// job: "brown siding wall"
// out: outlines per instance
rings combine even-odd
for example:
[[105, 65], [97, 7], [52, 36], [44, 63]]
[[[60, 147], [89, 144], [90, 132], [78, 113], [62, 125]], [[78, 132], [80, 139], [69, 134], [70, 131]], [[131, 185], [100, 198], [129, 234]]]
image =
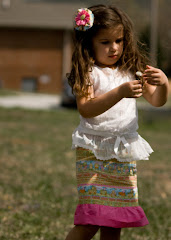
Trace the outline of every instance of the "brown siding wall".
[[[0, 79], [4, 87], [14, 89], [20, 90], [22, 85], [22, 78], [33, 78], [37, 79], [36, 81], [37, 91], [40, 92], [58, 93], [61, 91], [62, 79], [62, 59], [63, 37], [63, 31], [59, 30], [42, 30], [20, 29], [5, 29], [1, 28], [0, 31]], [[48, 76], [50, 82], [41, 82], [42, 77], [40, 76]]]

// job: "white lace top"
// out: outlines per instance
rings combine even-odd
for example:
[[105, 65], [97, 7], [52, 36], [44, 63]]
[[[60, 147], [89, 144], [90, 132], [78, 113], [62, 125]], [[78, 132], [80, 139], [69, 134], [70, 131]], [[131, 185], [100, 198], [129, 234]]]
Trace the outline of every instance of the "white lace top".
[[[138, 125], [138, 116], [135, 98], [124, 98], [108, 110], [100, 115], [92, 118], [84, 118], [80, 115], [80, 123], [73, 133], [72, 138], [72, 148], [81, 147], [91, 150], [93, 152], [97, 159], [104, 160], [108, 160], [114, 158], [118, 159], [118, 161], [123, 161], [144, 160], [148, 160], [150, 155], [153, 151], [149, 144], [137, 133]], [[123, 73], [120, 73], [118, 69], [105, 68], [101, 68], [95, 65], [91, 73], [91, 77], [93, 81], [94, 89], [94, 93], [95, 97], [105, 93], [117, 87], [123, 83], [130, 81], [134, 79], [131, 74], [123, 75]]]

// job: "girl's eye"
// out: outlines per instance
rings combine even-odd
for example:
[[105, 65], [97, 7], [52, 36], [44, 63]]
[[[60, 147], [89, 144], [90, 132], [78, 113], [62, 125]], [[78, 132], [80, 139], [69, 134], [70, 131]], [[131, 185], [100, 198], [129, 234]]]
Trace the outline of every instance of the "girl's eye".
[[104, 41], [100, 43], [104, 45], [109, 44], [109, 41]]
[[120, 43], [124, 40], [122, 39], [118, 39], [117, 38], [116, 43]]

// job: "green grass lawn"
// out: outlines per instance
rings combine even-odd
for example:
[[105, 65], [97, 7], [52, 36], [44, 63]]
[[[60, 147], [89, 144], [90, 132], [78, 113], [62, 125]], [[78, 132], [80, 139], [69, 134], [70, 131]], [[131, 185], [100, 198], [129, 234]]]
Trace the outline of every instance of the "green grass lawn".
[[12, 90], [8, 89], [0, 88], [0, 95], [1, 97], [6, 96], [16, 96], [21, 94], [21, 92], [19, 91]]
[[[74, 110], [61, 109], [54, 111], [36, 111], [17, 109], [10, 109], [0, 108], [0, 184], [0, 240], [64, 240], [66, 235], [73, 225], [73, 221], [74, 213], [77, 202], [77, 194], [75, 174], [75, 153], [71, 149], [71, 135], [79, 120], [78, 113]], [[149, 219], [150, 225], [142, 228], [130, 228], [122, 230], [122, 240], [166, 240], [171, 238], [171, 220], [170, 216], [171, 202], [171, 178], [170, 174], [171, 170], [171, 150], [170, 146], [171, 124], [171, 118], [166, 114], [162, 116], [161, 113], [149, 116], [145, 112], [140, 112], [140, 129], [139, 133], [147, 140], [148, 140], [155, 151], [151, 156], [150, 161], [142, 161], [138, 163], [138, 171], [139, 201]], [[94, 240], [98, 240], [98, 233]]]

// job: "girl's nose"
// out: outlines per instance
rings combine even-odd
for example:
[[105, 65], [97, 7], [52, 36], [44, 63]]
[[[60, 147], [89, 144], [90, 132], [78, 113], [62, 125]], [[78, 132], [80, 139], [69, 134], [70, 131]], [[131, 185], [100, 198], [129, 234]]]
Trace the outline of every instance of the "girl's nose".
[[116, 43], [112, 43], [114, 44], [111, 44], [110, 50], [112, 51], [116, 51], [117, 46]]

